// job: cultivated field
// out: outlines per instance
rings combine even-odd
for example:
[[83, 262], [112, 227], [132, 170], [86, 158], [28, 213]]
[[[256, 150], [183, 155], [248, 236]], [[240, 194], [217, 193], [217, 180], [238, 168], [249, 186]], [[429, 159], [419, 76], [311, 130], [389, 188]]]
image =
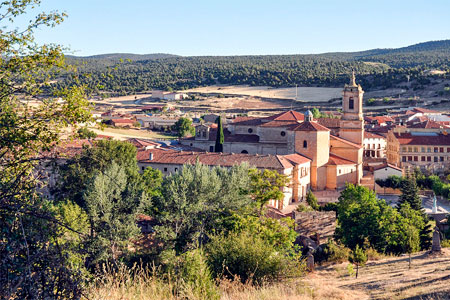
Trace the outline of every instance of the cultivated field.
[[[213, 86], [203, 87], [186, 90], [183, 92], [210, 93], [216, 93], [238, 95], [242, 95], [266, 98], [296, 99], [296, 87], [288, 88], [275, 88], [264, 86], [259, 86], [235, 85], [229, 86], [223, 85], [215, 85]], [[334, 98], [338, 98], [341, 96], [342, 88], [305, 87], [298, 87], [298, 94], [297, 99], [306, 102], [318, 102], [327, 101]]]

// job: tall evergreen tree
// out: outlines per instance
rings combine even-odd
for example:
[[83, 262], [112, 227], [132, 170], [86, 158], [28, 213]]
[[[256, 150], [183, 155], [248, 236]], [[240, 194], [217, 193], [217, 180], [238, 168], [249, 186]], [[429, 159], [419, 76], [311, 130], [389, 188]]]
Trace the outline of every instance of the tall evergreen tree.
[[223, 152], [224, 136], [223, 128], [222, 123], [221, 117], [220, 115], [217, 119], [217, 124], [218, 126], [216, 139], [215, 146], [215, 152]]
[[414, 177], [408, 176], [403, 182], [401, 187], [401, 191], [402, 193], [399, 199], [397, 206], [397, 208], [400, 208], [402, 204], [406, 202], [410, 204], [411, 208], [415, 210], [422, 210], [422, 201], [419, 195], [419, 190], [417, 185], [416, 180]]

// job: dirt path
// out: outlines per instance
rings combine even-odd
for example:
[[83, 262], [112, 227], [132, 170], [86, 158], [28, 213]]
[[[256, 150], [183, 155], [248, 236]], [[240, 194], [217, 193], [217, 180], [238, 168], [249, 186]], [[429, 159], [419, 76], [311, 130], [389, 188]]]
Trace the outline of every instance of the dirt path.
[[395, 257], [377, 261], [368, 262], [366, 266], [360, 269], [360, 275], [357, 280], [354, 276], [349, 276], [347, 269], [348, 263], [317, 268], [316, 273], [307, 275], [316, 277], [345, 290], [362, 292], [368, 295], [370, 299], [450, 299], [450, 249], [443, 249], [443, 253], [439, 255], [433, 255], [423, 252], [412, 256], [412, 268], [408, 270], [408, 257]]

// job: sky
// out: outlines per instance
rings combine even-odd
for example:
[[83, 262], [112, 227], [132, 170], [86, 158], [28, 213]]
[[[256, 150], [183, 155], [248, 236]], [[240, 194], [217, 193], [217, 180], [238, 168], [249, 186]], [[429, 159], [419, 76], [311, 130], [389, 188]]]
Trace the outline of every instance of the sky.
[[211, 0], [207, 1], [189, 0], [42, 0], [41, 11], [59, 10], [68, 14], [68, 18], [60, 25], [54, 28], [41, 28], [36, 33], [37, 41], [41, 43], [56, 43], [69, 47], [74, 55], [84, 56], [107, 53], [134, 53], [138, 54], [159, 53], [167, 53], [187, 56], [224, 55], [302, 54], [366, 50], [376, 48], [395, 48], [432, 40], [450, 39], [450, 0], [295, 0], [257, 0]]

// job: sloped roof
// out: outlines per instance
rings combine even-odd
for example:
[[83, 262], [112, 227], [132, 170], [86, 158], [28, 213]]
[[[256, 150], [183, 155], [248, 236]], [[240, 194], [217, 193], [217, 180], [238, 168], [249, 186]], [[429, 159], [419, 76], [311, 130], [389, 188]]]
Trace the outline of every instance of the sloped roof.
[[356, 144], [346, 140], [339, 137], [333, 136], [335, 135], [330, 135], [330, 140], [333, 139], [344, 143], [355, 148], [363, 148], [363, 146], [361, 145]]
[[379, 170], [385, 168], [390, 168], [395, 169], [399, 171], [402, 171], [402, 169], [391, 164], [385, 163], [383, 164], [374, 166], [373, 169], [374, 171]]
[[410, 125], [406, 126], [409, 128], [415, 128], [432, 129], [438, 129], [446, 127], [448, 127], [431, 120], [427, 120], [425, 121]]
[[[292, 167], [297, 164], [282, 155], [263, 155], [238, 153], [238, 154], [230, 153], [198, 152], [179, 151], [170, 149], [160, 148], [153, 148], [155, 149], [142, 150], [138, 151], [137, 158], [138, 162], [143, 163], [172, 164], [180, 165], [187, 164], [194, 164], [198, 162], [206, 165], [215, 166], [221, 166], [228, 167], [246, 162], [252, 166], [263, 169], [284, 169]], [[152, 160], [150, 160], [150, 153], [154, 154]]]
[[301, 164], [306, 163], [311, 161], [310, 159], [297, 153], [292, 154], [284, 155], [283, 157], [292, 162], [296, 164]]
[[441, 113], [438, 111], [429, 109], [420, 107], [416, 107], [411, 110], [419, 113]]
[[316, 120], [319, 124], [328, 128], [339, 128], [340, 126], [340, 122], [341, 120], [337, 118], [320, 118]]
[[297, 112], [293, 110], [289, 110], [289, 111], [273, 115], [269, 117], [265, 118], [265, 120], [269, 120], [286, 121], [303, 121], [304, 119], [304, 115], [301, 113]]
[[394, 133], [394, 135], [397, 139], [401, 145], [423, 145], [446, 146], [450, 145], [450, 135], [439, 134], [435, 135], [413, 135], [410, 133]]
[[370, 138], [385, 139], [385, 137], [379, 134], [366, 131], [364, 131], [364, 138]]
[[131, 138], [126, 141], [132, 144], [137, 148], [153, 147], [157, 147], [161, 145], [159, 143], [148, 140], [141, 139], [135, 138]]
[[328, 164], [331, 165], [355, 165], [356, 163], [341, 157], [331, 153], [330, 152]]
[[312, 122], [303, 122], [301, 123], [297, 126], [291, 129], [291, 130], [296, 131], [329, 131], [331, 130], [321, 125], [314, 121]]

